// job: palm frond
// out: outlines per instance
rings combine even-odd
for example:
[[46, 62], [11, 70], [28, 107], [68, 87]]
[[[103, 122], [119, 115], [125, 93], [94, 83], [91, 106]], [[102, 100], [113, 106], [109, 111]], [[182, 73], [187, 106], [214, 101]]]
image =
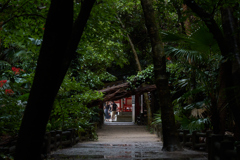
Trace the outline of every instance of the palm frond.
[[165, 42], [178, 42], [187, 41], [187, 40], [186, 36], [185, 36], [178, 34], [173, 33], [164, 31], [161, 32], [162, 37], [162, 41]]
[[171, 33], [167, 32], [163, 32], [163, 41], [166, 42], [182, 42], [181, 45], [175, 46], [177, 45], [169, 45], [165, 46], [165, 52], [167, 56], [176, 56], [180, 58], [185, 58], [186, 62], [190, 59], [195, 61], [201, 61], [205, 60], [210, 56], [208, 55], [212, 55], [220, 53], [218, 45], [216, 41], [213, 37], [211, 33], [203, 26], [201, 26], [190, 35], [192, 36], [185, 36]]
[[208, 117], [206, 118], [197, 118], [199, 119], [193, 118], [189, 118], [185, 116], [184, 115], [180, 121], [181, 125], [181, 129], [186, 129], [190, 130], [190, 132], [194, 131], [195, 130], [203, 130], [205, 128], [205, 124], [209, 124], [210, 122], [209, 118]]
[[152, 124], [152, 125], [155, 124], [161, 124], [162, 122], [161, 118], [161, 114], [154, 114], [154, 118]]
[[191, 48], [197, 50], [201, 52], [210, 52], [215, 53], [219, 52], [219, 48], [217, 43], [215, 39], [214, 39], [212, 34], [210, 33], [206, 27], [200, 26], [202, 27], [198, 28], [195, 32], [193, 32], [189, 38], [193, 40], [194, 40], [195, 43], [192, 43], [192, 44]]
[[29, 54], [32, 53], [32, 52], [24, 50], [20, 50], [14, 54], [14, 60], [21, 60], [28, 59], [29, 58]]
[[183, 79], [179, 80], [177, 85], [181, 87], [182, 88], [186, 87], [188, 84], [188, 79]]
[[185, 48], [179, 48], [170, 46], [166, 46], [165, 49], [165, 54], [168, 56], [177, 56], [177, 57], [185, 59], [187, 62], [190, 59], [196, 61], [202, 60], [204, 55], [200, 54], [202, 53], [196, 50], [193, 50]]
[[195, 108], [194, 107], [191, 111], [191, 116], [192, 116], [196, 118], [204, 118], [203, 113], [207, 110], [204, 108], [199, 108], [201, 109]]

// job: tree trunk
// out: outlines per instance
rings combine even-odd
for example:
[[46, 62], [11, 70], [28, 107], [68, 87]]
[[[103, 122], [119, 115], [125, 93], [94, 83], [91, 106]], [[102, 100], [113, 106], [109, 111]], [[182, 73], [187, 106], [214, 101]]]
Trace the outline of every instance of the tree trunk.
[[[228, 46], [229, 50], [230, 57], [234, 57], [232, 59], [232, 67], [231, 65], [232, 73], [232, 81], [230, 81], [234, 83], [230, 83], [229, 87], [230, 87], [235, 89], [230, 89], [229, 93], [231, 94], [230, 98], [232, 98], [228, 100], [232, 101], [231, 106], [233, 113], [236, 117], [238, 113], [234, 113], [235, 111], [239, 113], [240, 105], [239, 97], [240, 95], [240, 60], [239, 45], [239, 41], [237, 33], [237, 28], [236, 21], [237, 21], [233, 15], [233, 8], [229, 7], [226, 7], [221, 9], [222, 20], [222, 24], [226, 41], [226, 45]], [[234, 134], [235, 137], [235, 139], [240, 140], [240, 137], [235, 135], [240, 135], [240, 133]], [[235, 129], [239, 132], [240, 131], [239, 127], [238, 129]], [[229, 90], [228, 88], [227, 91]]]
[[184, 24], [183, 20], [182, 22], [182, 16], [183, 18], [182, 11], [181, 13], [182, 7], [181, 8], [180, 4], [177, 0], [173, 0], [172, 3], [174, 7], [176, 10], [178, 17], [178, 23], [182, 24], [181, 25], [183, 35], [184, 34], [186, 34], [186, 30]]
[[84, 27], [88, 19], [95, 0], [86, 0], [82, 2], [81, 10], [77, 19], [73, 27], [73, 1], [69, 0], [52, 0], [47, 19], [45, 32], [43, 37], [43, 41], [39, 56], [35, 75], [32, 87], [20, 129], [17, 145], [15, 157], [16, 160], [41, 160], [41, 151], [47, 123], [52, 109], [54, 100], [69, 66], [73, 55], [76, 49], [82, 35]]
[[[191, 26], [189, 17], [188, 16], [184, 22], [185, 30], [186, 35], [188, 35], [188, 37], [191, 33]], [[183, 4], [182, 6], [183, 12], [187, 12], [188, 8], [187, 5]], [[186, 17], [186, 13], [184, 13], [185, 18]]]
[[212, 118], [214, 122], [213, 125], [213, 133], [216, 134], [225, 134], [226, 120], [226, 108], [228, 101], [227, 102], [226, 92], [225, 90], [227, 86], [226, 81], [227, 83], [227, 77], [225, 77], [227, 71], [226, 69], [228, 65], [229, 64], [221, 63], [220, 66], [218, 78], [218, 83], [219, 87], [218, 93], [218, 97], [216, 109], [215, 106], [211, 106], [211, 108], [214, 108], [215, 110], [212, 110]]
[[181, 150], [182, 148], [180, 145], [176, 129], [175, 120], [171, 98], [170, 91], [168, 85], [168, 76], [166, 72], [166, 66], [165, 55], [163, 45], [160, 34], [159, 33], [159, 27], [156, 21], [155, 15], [154, 12], [152, 0], [141, 0], [141, 2], [145, 18], [145, 21], [148, 32], [151, 42], [154, 67], [155, 82], [157, 87], [158, 95], [159, 93], [159, 103], [161, 110], [162, 125], [163, 137], [163, 146], [162, 150], [173, 151], [177, 150]]

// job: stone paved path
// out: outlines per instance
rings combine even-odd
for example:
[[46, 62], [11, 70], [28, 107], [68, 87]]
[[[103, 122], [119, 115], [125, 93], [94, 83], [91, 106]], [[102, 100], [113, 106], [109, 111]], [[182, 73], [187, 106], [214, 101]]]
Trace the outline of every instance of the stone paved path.
[[77, 144], [71, 148], [66, 149], [62, 149], [52, 153], [52, 159], [57, 160], [61, 160], [65, 159], [74, 160], [90, 159], [95, 160], [129, 160], [207, 160], [207, 153], [203, 152], [198, 152], [184, 149], [184, 151], [170, 152], [165, 152], [161, 151], [162, 143], [156, 135], [150, 133], [146, 130], [146, 126], [141, 126], [135, 125], [130, 122], [107, 122], [98, 132], [98, 140], [96, 141], [82, 142]]

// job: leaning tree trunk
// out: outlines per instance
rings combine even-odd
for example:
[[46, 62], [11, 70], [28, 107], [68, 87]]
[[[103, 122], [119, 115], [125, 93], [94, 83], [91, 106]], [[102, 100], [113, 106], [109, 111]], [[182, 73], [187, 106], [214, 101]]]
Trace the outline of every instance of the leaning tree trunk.
[[152, 49], [152, 54], [154, 66], [155, 84], [156, 82], [157, 89], [159, 96], [159, 103], [161, 110], [162, 127], [163, 135], [163, 146], [162, 150], [173, 151], [177, 150], [181, 150], [182, 148], [179, 142], [176, 129], [175, 120], [171, 98], [170, 91], [168, 85], [168, 76], [166, 72], [166, 63], [164, 50], [163, 45], [160, 34], [159, 33], [159, 29], [155, 16], [152, 0], [141, 0], [141, 2], [145, 18], [146, 28], [147, 26], [148, 33], [150, 37]]
[[[150, 102], [149, 98], [147, 94], [148, 93], [143, 93], [144, 97], [144, 100], [146, 104], [147, 112], [148, 126], [151, 127], [152, 121], [152, 114]], [[142, 71], [141, 65], [139, 61], [138, 56], [133, 43], [129, 35], [127, 33], [128, 40], [133, 52], [135, 60], [137, 65], [138, 71]], [[125, 29], [125, 27], [120, 18], [118, 16], [118, 19], [121, 24], [123, 29]], [[142, 86], [145, 87], [145, 85], [143, 82]]]
[[18, 160], [41, 160], [41, 151], [47, 123], [53, 106], [53, 103], [61, 84], [69, 66], [72, 58], [76, 50], [92, 8], [95, 0], [88, 0], [82, 1], [82, 5], [81, 10], [73, 26], [73, 0], [52, 0], [48, 15], [46, 22], [46, 27], [43, 38], [43, 41], [39, 56], [35, 75], [32, 87], [20, 129], [16, 150], [15, 159]]
[[[151, 128], [152, 122], [152, 114], [150, 102], [149, 98], [147, 93], [145, 93], [147, 92], [143, 93], [144, 97], [144, 102], [146, 103], [147, 113], [147, 121], [148, 121], [147, 123], [150, 128]], [[141, 66], [139, 61], [138, 56], [133, 43], [132, 43], [131, 39], [129, 35], [127, 35], [129, 42], [133, 51], [136, 63], [139, 71], [142, 71]], [[143, 82], [142, 86], [144, 87], [146, 86]]]

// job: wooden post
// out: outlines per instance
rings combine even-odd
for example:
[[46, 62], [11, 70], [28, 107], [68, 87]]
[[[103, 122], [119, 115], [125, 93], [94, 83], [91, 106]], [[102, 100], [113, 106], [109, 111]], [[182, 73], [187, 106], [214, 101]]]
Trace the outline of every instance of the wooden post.
[[211, 142], [209, 142], [210, 140], [211, 134], [212, 136], [212, 131], [210, 130], [209, 129], [206, 133], [206, 150], [208, 153]]
[[236, 148], [237, 155], [237, 159], [240, 159], [240, 145], [237, 145]]
[[47, 132], [46, 134], [45, 132], [44, 143], [43, 153], [46, 154], [50, 153], [51, 149], [50, 146], [51, 148], [51, 136], [50, 132]]
[[137, 122], [137, 117], [140, 116], [140, 108], [141, 110], [139, 100], [139, 96], [137, 93], [135, 96], [135, 122]]
[[225, 154], [227, 150], [234, 150], [234, 145], [233, 141], [231, 141], [227, 139], [223, 140], [225, 141], [221, 141], [220, 146], [220, 160], [225, 160], [229, 159], [229, 156]]
[[68, 129], [68, 131], [70, 131], [69, 139], [70, 141], [70, 146], [73, 146], [74, 144], [74, 134], [73, 136], [74, 132], [73, 134], [73, 129]]
[[183, 130], [183, 147], [188, 140], [187, 134], [189, 134], [189, 130]]
[[179, 139], [180, 144], [181, 143], [182, 146], [183, 142], [183, 130], [179, 129], [178, 128], [177, 132]]
[[199, 137], [197, 135], [197, 131], [193, 131], [192, 134], [192, 149], [194, 150], [198, 149], [197, 145], [199, 142]]
[[60, 130], [56, 130], [56, 144], [57, 148], [62, 147], [62, 131]]
[[212, 142], [210, 142], [211, 144], [209, 148], [207, 149], [209, 149], [208, 160], [214, 160], [218, 158], [220, 158], [220, 141], [222, 141], [223, 137], [223, 135], [212, 135], [210, 141]]
[[52, 150], [56, 151], [57, 150], [56, 137], [56, 132], [54, 131], [50, 131], [51, 137], [51, 144], [52, 148], [51, 146]]
[[156, 107], [158, 106], [154, 103], [156, 103], [155, 98], [155, 93], [156, 95], [155, 91], [151, 91], [153, 92], [150, 92], [151, 96], [150, 102], [152, 113], [153, 114], [157, 113], [157, 112], [159, 108]]
[[100, 122], [99, 126], [101, 129], [102, 124], [103, 126], [104, 120], [104, 114], [103, 107], [103, 103], [100, 103], [99, 107], [100, 111], [99, 116], [100, 116], [99, 120], [100, 118]]

